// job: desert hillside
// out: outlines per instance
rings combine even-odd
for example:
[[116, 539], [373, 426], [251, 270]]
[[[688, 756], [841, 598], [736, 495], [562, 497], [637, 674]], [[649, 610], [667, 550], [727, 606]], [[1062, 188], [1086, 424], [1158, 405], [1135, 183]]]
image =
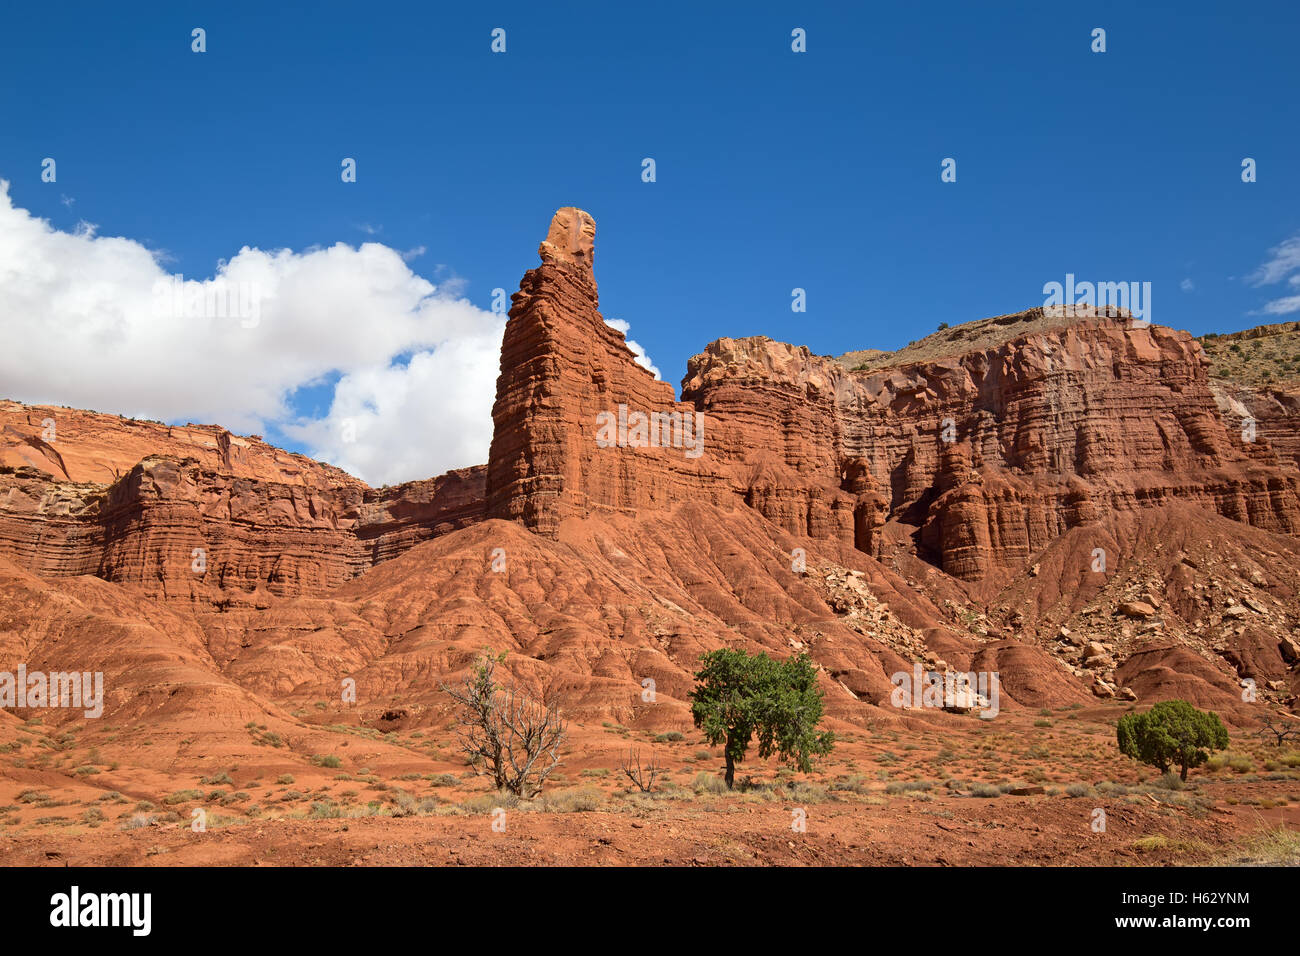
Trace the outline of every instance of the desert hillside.
[[1243, 385], [1256, 386], [1290, 385], [1300, 379], [1300, 322], [1285, 322], [1229, 333], [1209, 333], [1198, 338], [1210, 362], [1209, 371], [1212, 377]]

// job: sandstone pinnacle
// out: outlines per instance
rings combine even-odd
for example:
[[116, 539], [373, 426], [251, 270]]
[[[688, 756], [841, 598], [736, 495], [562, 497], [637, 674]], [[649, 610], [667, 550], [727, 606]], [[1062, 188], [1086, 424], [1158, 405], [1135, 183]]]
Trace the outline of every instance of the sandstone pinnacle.
[[595, 220], [584, 210], [569, 206], [557, 210], [551, 222], [547, 237], [539, 246], [539, 254], [544, 262], [556, 262], [576, 264], [589, 271], [593, 268], [594, 252]]

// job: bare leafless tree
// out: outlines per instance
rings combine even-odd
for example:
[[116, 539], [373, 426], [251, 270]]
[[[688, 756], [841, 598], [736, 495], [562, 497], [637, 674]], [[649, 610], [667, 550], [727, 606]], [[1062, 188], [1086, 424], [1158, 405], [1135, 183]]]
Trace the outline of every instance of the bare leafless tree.
[[1261, 738], [1267, 740], [1270, 734], [1275, 738], [1275, 745], [1280, 747], [1289, 739], [1300, 739], [1300, 726], [1293, 725], [1289, 726], [1282, 724], [1272, 717], [1263, 717], [1262, 721], [1263, 727], [1258, 733]]
[[641, 792], [648, 793], [653, 790], [656, 778], [662, 773], [662, 769], [653, 756], [643, 768], [639, 750], [630, 751], [620, 763], [620, 769], [638, 788]]
[[535, 700], [513, 687], [497, 685], [493, 677], [496, 659], [486, 655], [466, 678], [462, 688], [442, 687], [463, 709], [460, 736], [462, 745], [476, 771], [492, 776], [495, 787], [527, 799], [540, 792], [547, 777], [560, 764], [560, 752], [568, 730], [555, 703]]

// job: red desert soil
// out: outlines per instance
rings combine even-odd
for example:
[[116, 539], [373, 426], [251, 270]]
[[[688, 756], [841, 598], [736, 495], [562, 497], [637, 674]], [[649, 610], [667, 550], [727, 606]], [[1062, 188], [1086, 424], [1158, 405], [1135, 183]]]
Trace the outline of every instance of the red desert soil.
[[[537, 864], [662, 865], [1135, 865], [1228, 862], [1300, 863], [1300, 775], [1284, 768], [1300, 766], [1300, 752], [1241, 741], [1239, 764], [1193, 772], [1187, 789], [1170, 789], [1114, 750], [1111, 723], [1121, 707], [1059, 708], [1048, 717], [1017, 716], [993, 728], [954, 716], [947, 727], [912, 732], [877, 729], [847, 735], [817, 773], [806, 777], [784, 774], [774, 762], [748, 761], [739, 766], [744, 789], [728, 794], [720, 786], [718, 753], [704, 748], [692, 733], [671, 742], [615, 725], [578, 732], [570, 759], [541, 797], [523, 803], [495, 793], [457, 762], [421, 760], [411, 739], [407, 760], [385, 766], [383, 755], [341, 746], [347, 766], [365, 761], [364, 773], [313, 767], [283, 777], [265, 764], [231, 766], [222, 782], [106, 770], [72, 786], [61, 773], [6, 775], [0, 785], [7, 825], [0, 837], [0, 859], [15, 865], [532, 865]], [[654, 794], [639, 793], [615, 769], [624, 753], [654, 754], [666, 772]], [[206, 826], [197, 833], [191, 824], [200, 808]], [[158, 798], [164, 786], [184, 787]], [[1105, 830], [1094, 829], [1101, 811]]]

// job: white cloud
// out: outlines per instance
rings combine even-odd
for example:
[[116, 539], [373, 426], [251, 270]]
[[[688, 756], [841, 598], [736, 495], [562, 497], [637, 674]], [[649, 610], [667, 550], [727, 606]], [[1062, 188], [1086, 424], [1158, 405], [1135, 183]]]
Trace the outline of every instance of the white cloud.
[[1268, 285], [1278, 282], [1292, 272], [1300, 268], [1300, 236], [1294, 236], [1270, 250], [1270, 259], [1246, 278], [1247, 282], [1254, 286]]
[[322, 419], [285, 426], [285, 433], [315, 449], [321, 457], [374, 484], [396, 483], [418, 477], [430, 477], [454, 467], [487, 462], [491, 436], [491, 414], [499, 365], [500, 333], [495, 336], [462, 337], [445, 343], [433, 351], [418, 351], [405, 366], [390, 363], [352, 370], [337, 383], [330, 412]]
[[643, 348], [635, 341], [626, 339], [626, 335], [630, 329], [630, 325], [627, 321], [620, 319], [605, 319], [606, 324], [625, 334], [625, 343], [636, 357], [636, 363], [650, 371], [656, 380], [661, 380], [660, 370], [655, 366]]
[[1260, 311], [1252, 314], [1284, 315], [1300, 311], [1300, 295], [1276, 299], [1266, 303]]
[[[1245, 278], [1248, 283], [1256, 287], [1275, 284], [1290, 276], [1287, 281], [1290, 286], [1300, 286], [1300, 274], [1291, 275], [1300, 269], [1300, 234], [1290, 238], [1270, 250], [1270, 258], [1254, 272]], [[1261, 309], [1251, 312], [1252, 315], [1285, 315], [1300, 311], [1300, 296], [1288, 296], [1266, 302]]]
[[1195, 290], [1195, 283], [1189, 278], [1184, 278], [1180, 283], [1180, 289], [1185, 292], [1189, 293]]
[[[266, 433], [271, 426], [301, 440], [313, 452], [374, 483], [430, 477], [450, 468], [486, 462], [492, 429], [491, 413], [504, 317], [486, 312], [410, 271], [401, 253], [378, 243], [310, 249], [300, 253], [243, 248], [209, 279], [174, 282], [160, 264], [164, 257], [132, 239], [96, 236], [95, 227], [82, 222], [72, 234], [13, 206], [7, 182], [0, 180], [0, 359], [0, 387], [5, 397], [176, 421], [214, 422], [238, 432]], [[293, 390], [341, 374], [329, 413], [320, 420], [297, 420], [287, 402]], [[343, 419], [354, 419], [356, 442], [341, 442]]]

